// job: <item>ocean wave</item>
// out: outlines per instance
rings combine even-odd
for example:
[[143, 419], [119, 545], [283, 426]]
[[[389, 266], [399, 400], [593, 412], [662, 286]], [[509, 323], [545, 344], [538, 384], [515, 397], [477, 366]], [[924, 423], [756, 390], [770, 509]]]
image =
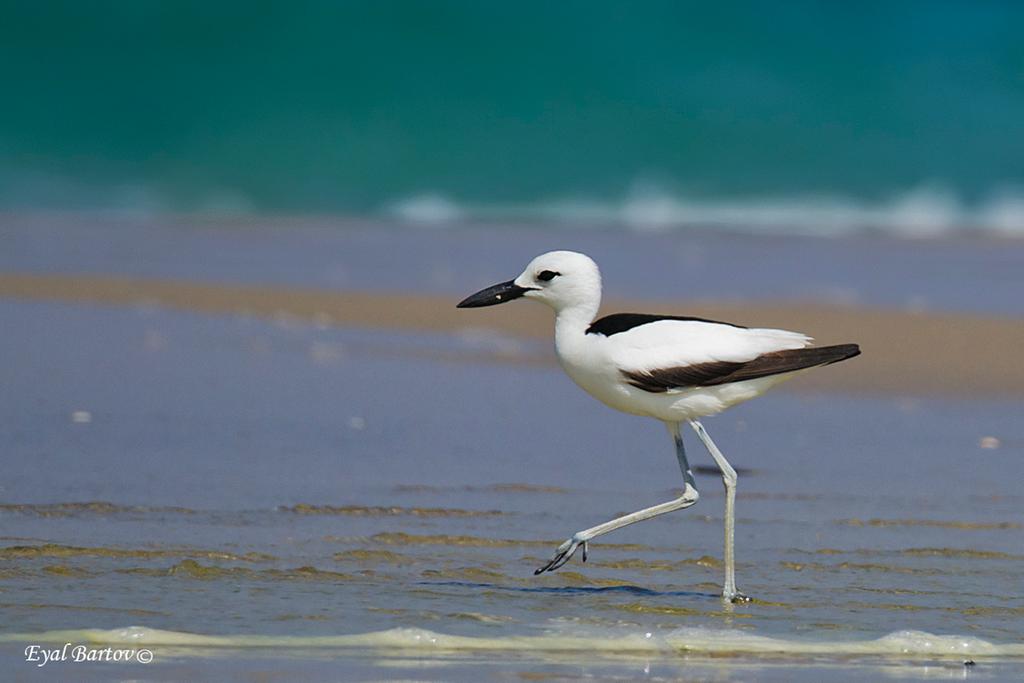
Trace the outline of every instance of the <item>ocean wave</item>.
[[621, 228], [637, 232], [667, 232], [684, 229], [713, 229], [752, 234], [831, 236], [879, 234], [908, 238], [924, 238], [968, 234], [1008, 237], [1024, 236], [1024, 188], [998, 188], [978, 203], [967, 204], [955, 192], [937, 185], [925, 185], [877, 202], [838, 196], [757, 197], [722, 199], [695, 198], [640, 184], [619, 200], [563, 199], [517, 204], [463, 203], [436, 193], [413, 196], [387, 206], [384, 213], [401, 221], [424, 226], [443, 226], [480, 221], [508, 221], [610, 229]]
[[[446, 192], [423, 192], [385, 203], [359, 202], [359, 208], [341, 205], [310, 210], [354, 218], [380, 218], [414, 226], [440, 229], [498, 222], [523, 227], [540, 226], [568, 229], [623, 230], [638, 233], [663, 233], [694, 229], [746, 234], [833, 237], [853, 235], [882, 235], [900, 238], [933, 238], [953, 236], [1024, 237], [1024, 186], [1009, 184], [996, 186], [967, 202], [959, 191], [941, 183], [925, 183], [907, 190], [891, 192], [875, 200], [837, 194], [807, 194], [728, 196], [700, 196], [640, 181], [618, 195], [602, 199], [586, 194], [557, 196], [514, 202], [464, 200]], [[140, 183], [94, 187], [76, 179], [17, 173], [0, 167], [0, 209], [35, 211], [93, 211], [112, 216], [140, 220], [155, 220], [162, 216], [181, 213], [225, 219], [247, 220], [266, 209], [240, 191], [211, 187], [184, 200], [165, 185]]]
[[1024, 643], [1001, 644], [966, 635], [940, 635], [911, 630], [899, 631], [874, 639], [817, 640], [770, 637], [739, 630], [694, 628], [684, 628], [652, 632], [623, 627], [604, 629], [553, 629], [537, 635], [473, 636], [452, 635], [418, 628], [399, 628], [361, 634], [312, 636], [262, 635], [208, 635], [132, 626], [127, 628], [62, 630], [20, 634], [0, 634], [0, 642], [73, 643], [159, 647], [196, 648], [195, 655], [203, 656], [205, 649], [239, 649], [246, 648], [372, 650], [380, 653], [414, 651], [419, 655], [479, 652], [516, 652], [525, 654], [580, 653], [588, 655], [632, 655], [643, 656], [702, 655], [718, 657], [785, 656], [940, 658], [977, 658], [1014, 659], [1024, 657]]

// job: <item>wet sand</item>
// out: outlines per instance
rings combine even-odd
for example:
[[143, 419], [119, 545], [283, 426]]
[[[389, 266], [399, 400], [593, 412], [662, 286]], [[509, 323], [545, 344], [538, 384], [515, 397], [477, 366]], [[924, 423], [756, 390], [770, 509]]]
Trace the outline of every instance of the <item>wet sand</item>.
[[[443, 678], [447, 680], [699, 678], [800, 681], [954, 677], [1020, 678], [1021, 662], [1021, 420], [1022, 279], [1024, 251], [1007, 245], [744, 239], [693, 236], [551, 235], [541, 232], [432, 234], [383, 230], [210, 228], [183, 226], [0, 225], [0, 357], [6, 358], [0, 404], [7, 469], [0, 486], [1, 659], [25, 673], [24, 644], [148, 642], [155, 662], [41, 670], [82, 679], [202, 680]], [[651, 310], [798, 329], [826, 343], [858, 341], [863, 357], [796, 379], [781, 390], [707, 422], [739, 472], [737, 547], [741, 587], [757, 601], [730, 609], [720, 603], [722, 492], [708, 456], [693, 453], [702, 503], [691, 511], [629, 528], [592, 547], [590, 559], [537, 578], [532, 572], [570, 532], [677, 495], [678, 470], [663, 428], [602, 407], [578, 390], [554, 364], [550, 311], [526, 303], [464, 312], [453, 306], [470, 291], [508, 277], [536, 252], [565, 245], [593, 254], [603, 266], [611, 299], [603, 310]]]
[[[1024, 348], [1024, 321], [1014, 318], [955, 313], [913, 312], [798, 302], [757, 303], [615, 300], [605, 303], [602, 312], [636, 311], [694, 315], [752, 326], [780, 327], [810, 333], [819, 344], [858, 342], [865, 354], [854, 363], [841, 364], [822, 373], [809, 373], [790, 384], [790, 388], [888, 393], [900, 395], [1024, 396], [1024, 366], [1019, 351]], [[435, 295], [360, 292], [87, 275], [7, 274], [0, 274], [0, 297], [28, 300], [138, 307], [154, 306], [194, 312], [292, 319], [330, 326], [449, 333], [486, 330], [515, 337], [545, 339], [551, 334], [551, 313], [543, 307], [518, 303], [493, 309], [467, 311], [455, 309], [456, 298]], [[551, 353], [505, 354], [494, 352], [485, 359], [491, 361], [554, 363]], [[472, 359], [472, 353], [451, 358]]]

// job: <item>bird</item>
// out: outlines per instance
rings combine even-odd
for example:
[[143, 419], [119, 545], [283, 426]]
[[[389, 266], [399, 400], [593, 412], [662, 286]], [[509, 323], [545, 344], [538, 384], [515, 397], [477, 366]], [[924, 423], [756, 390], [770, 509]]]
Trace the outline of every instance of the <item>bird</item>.
[[571, 251], [552, 251], [535, 257], [516, 278], [482, 289], [458, 303], [457, 308], [486, 307], [527, 298], [547, 305], [555, 312], [554, 339], [557, 359], [568, 376], [587, 393], [612, 408], [630, 414], [658, 419], [667, 427], [684, 482], [681, 496], [580, 531], [558, 546], [552, 559], [533, 573], [540, 574], [560, 569], [580, 550], [585, 563], [592, 539], [632, 524], [695, 505], [700, 498], [683, 442], [681, 424], [689, 424], [720, 470], [725, 492], [724, 580], [721, 598], [733, 604], [750, 600], [737, 589], [735, 574], [735, 497], [738, 475], [699, 420], [754, 398], [799, 373], [860, 355], [859, 345], [853, 343], [817, 347], [811, 346], [813, 339], [801, 333], [778, 329], [754, 328], [697, 317], [627, 313], [612, 314], [596, 319], [602, 298], [602, 278], [597, 264], [585, 254]]

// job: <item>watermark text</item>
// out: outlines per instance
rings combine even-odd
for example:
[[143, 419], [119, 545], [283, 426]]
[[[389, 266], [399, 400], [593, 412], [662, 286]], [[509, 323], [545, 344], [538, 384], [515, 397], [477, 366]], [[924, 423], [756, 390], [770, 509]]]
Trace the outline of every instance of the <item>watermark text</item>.
[[28, 645], [24, 651], [26, 662], [34, 663], [39, 668], [53, 662], [114, 662], [131, 663], [135, 662], [145, 664], [152, 662], [153, 654], [151, 650], [142, 648], [98, 648], [67, 642], [61, 647], [46, 647], [38, 645]]

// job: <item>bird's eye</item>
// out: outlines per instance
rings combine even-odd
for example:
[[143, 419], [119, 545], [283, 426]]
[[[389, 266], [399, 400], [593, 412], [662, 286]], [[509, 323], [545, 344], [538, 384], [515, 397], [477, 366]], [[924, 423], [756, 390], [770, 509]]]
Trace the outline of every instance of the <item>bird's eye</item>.
[[545, 270], [537, 275], [536, 279], [540, 281], [550, 281], [557, 276], [561, 274], [555, 271]]

